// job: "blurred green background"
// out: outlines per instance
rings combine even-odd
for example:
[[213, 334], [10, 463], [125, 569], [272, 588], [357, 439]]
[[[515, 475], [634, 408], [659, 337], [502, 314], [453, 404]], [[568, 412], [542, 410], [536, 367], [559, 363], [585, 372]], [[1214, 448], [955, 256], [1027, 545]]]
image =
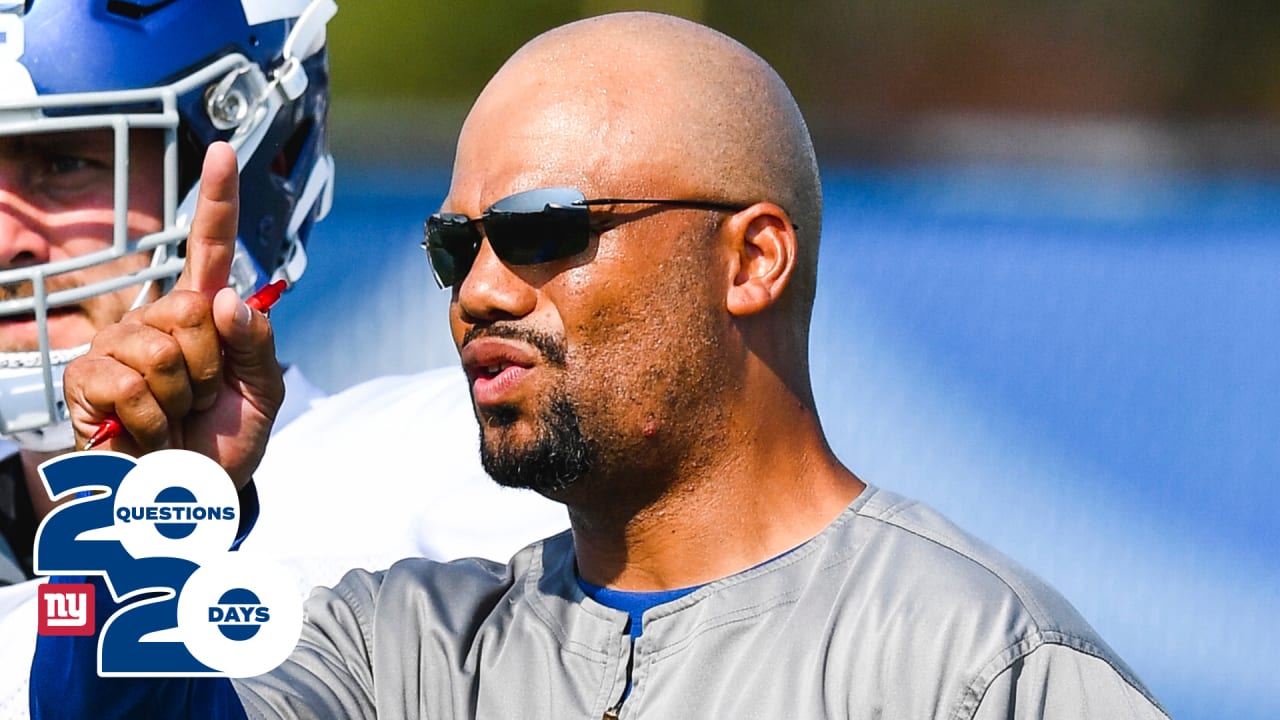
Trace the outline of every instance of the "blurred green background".
[[1275, 0], [1062, 0], [959, 2], [952, 0], [795, 0], [673, 0], [630, 4], [608, 0], [439, 1], [411, 0], [345, 0], [330, 28], [334, 93], [334, 151], [346, 159], [391, 162], [447, 161], [462, 115], [489, 76], [511, 52], [537, 33], [576, 18], [616, 10], [641, 8], [669, 12], [702, 21], [746, 43], [775, 65], [792, 87], [808, 117], [822, 157], [831, 160], [902, 162], [981, 158], [1115, 164], [1280, 167], [1280, 3]]

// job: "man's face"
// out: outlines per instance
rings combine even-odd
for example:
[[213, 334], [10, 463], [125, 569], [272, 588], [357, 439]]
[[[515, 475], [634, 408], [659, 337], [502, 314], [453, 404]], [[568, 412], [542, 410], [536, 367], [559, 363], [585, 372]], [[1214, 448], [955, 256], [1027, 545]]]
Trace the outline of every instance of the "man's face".
[[[486, 469], [502, 484], [531, 487], [555, 497], [592, 474], [640, 473], [669, 459], [705, 415], [699, 414], [721, 385], [716, 369], [717, 307], [723, 307], [723, 288], [717, 281], [713, 244], [707, 240], [720, 216], [697, 210], [654, 211], [653, 207], [622, 205], [592, 212], [597, 229], [585, 251], [571, 257], [534, 265], [509, 265], [497, 257], [486, 240], [467, 277], [454, 287], [450, 318], [482, 429], [482, 448]], [[496, 200], [527, 189], [563, 186], [578, 187], [589, 197], [681, 197], [696, 192], [648, 166], [656, 152], [618, 145], [600, 134], [602, 124], [591, 106], [528, 93], [517, 84], [507, 90], [489, 88], [469, 119], [460, 141], [453, 181], [444, 209], [475, 217]]]
[[[111, 247], [114, 218], [114, 174], [113, 135], [108, 129], [0, 137], [0, 270], [63, 260]], [[159, 131], [135, 131], [130, 137], [128, 233], [131, 239], [162, 229], [162, 141]], [[68, 349], [88, 342], [97, 330], [119, 319], [135, 300], [140, 288], [133, 286], [49, 310], [48, 325], [51, 349]], [[106, 263], [49, 277], [46, 290], [50, 293], [133, 272], [149, 264], [148, 254], [134, 254]], [[32, 313], [0, 318], [0, 351], [28, 351], [38, 348], [38, 329]], [[33, 291], [29, 282], [0, 286], [0, 300], [29, 297]]]

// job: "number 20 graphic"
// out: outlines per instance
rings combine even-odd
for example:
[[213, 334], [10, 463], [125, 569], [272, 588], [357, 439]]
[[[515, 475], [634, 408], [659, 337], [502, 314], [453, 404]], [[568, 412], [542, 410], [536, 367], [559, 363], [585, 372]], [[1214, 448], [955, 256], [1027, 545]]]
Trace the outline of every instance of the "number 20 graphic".
[[[165, 450], [136, 459], [110, 452], [69, 453], [42, 464], [39, 471], [52, 498], [73, 495], [77, 498], [52, 510], [37, 531], [34, 564], [37, 574], [100, 576], [110, 593], [98, 593], [97, 617], [104, 620], [98, 646], [98, 674], [102, 676], [246, 676], [268, 671], [285, 659], [300, 634], [302, 612], [297, 583], [280, 567], [268, 561], [231, 552], [239, 521], [239, 504], [234, 487], [224, 471], [212, 461], [189, 451]], [[231, 617], [256, 617], [260, 621], [250, 626], [227, 624], [225, 609], [231, 598], [261, 609]]]

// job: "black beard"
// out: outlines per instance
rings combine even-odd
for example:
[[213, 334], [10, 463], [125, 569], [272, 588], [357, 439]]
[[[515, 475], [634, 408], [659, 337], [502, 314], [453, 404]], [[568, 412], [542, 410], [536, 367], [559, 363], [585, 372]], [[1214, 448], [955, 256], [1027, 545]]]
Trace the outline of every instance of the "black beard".
[[[487, 442], [481, 429], [481, 453], [483, 468], [501, 486], [530, 489], [551, 498], [576, 484], [590, 473], [595, 464], [596, 451], [582, 434], [578, 413], [572, 402], [563, 397], [556, 397], [540, 416], [541, 432], [531, 447], [515, 448], [510, 443], [494, 444]], [[517, 414], [502, 407], [489, 413], [481, 423], [507, 427], [516, 421]]]

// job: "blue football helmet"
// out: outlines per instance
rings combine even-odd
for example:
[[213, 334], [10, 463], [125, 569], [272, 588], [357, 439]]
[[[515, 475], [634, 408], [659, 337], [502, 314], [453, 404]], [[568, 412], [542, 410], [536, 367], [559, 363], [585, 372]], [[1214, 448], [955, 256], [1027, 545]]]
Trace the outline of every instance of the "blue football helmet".
[[[114, 139], [114, 225], [108, 250], [32, 265], [0, 269], [0, 286], [23, 287], [0, 301], [0, 316], [33, 316], [39, 329], [39, 345], [25, 352], [0, 352], [0, 434], [14, 436], [27, 447], [51, 450], [72, 446], [61, 384], [63, 367], [89, 347], [50, 347], [48, 310], [142, 283], [135, 305], [141, 305], [156, 283], [166, 291], [180, 272], [205, 149], [214, 141], [227, 140], [237, 151], [241, 173], [239, 240], [229, 283], [245, 297], [264, 283], [280, 278], [295, 283], [306, 267], [305, 243], [313, 223], [327, 214], [332, 198], [333, 163], [327, 141], [328, 70], [324, 28], [337, 9], [333, 0], [0, 0], [0, 138], [82, 130], [107, 130]], [[163, 230], [138, 237], [127, 236], [130, 130], [154, 129], [163, 135]], [[150, 265], [140, 270], [78, 287], [45, 289], [50, 277], [140, 253], [150, 254]]]

